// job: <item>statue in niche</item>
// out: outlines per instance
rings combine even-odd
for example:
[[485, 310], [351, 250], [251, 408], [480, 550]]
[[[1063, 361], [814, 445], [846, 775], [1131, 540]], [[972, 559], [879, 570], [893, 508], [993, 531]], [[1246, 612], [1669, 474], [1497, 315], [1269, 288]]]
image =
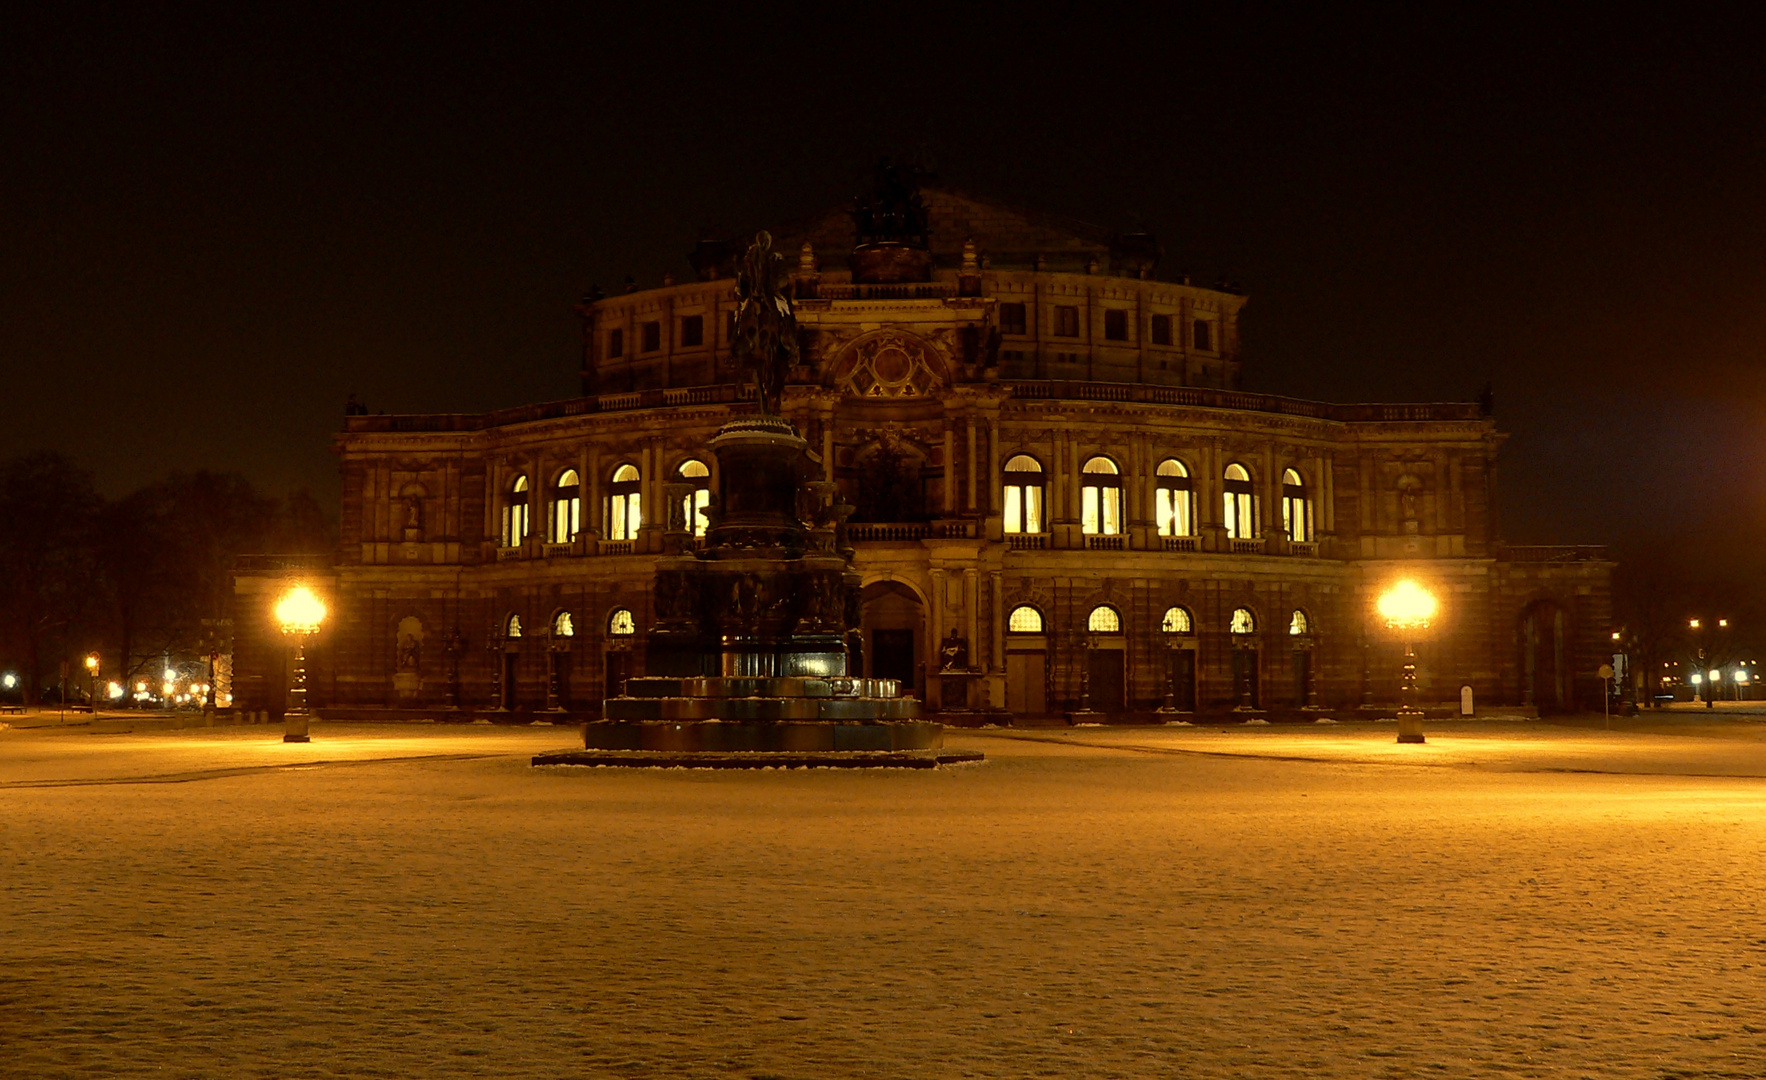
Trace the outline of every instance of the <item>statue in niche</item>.
[[1416, 521], [1418, 514], [1418, 494], [1422, 485], [1420, 480], [1413, 475], [1407, 474], [1399, 479], [1398, 484], [1400, 511], [1401, 518], [1406, 521]]
[[404, 497], [404, 516], [403, 537], [406, 542], [420, 541], [423, 534], [423, 512], [421, 496], [410, 494]]
[[956, 630], [952, 629], [940, 648], [941, 670], [948, 671], [966, 670], [968, 666], [968, 644], [966, 638], [960, 636]]
[[771, 234], [761, 231], [746, 252], [739, 267], [735, 291], [737, 299], [736, 323], [732, 352], [737, 367], [754, 378], [763, 415], [779, 417], [782, 394], [792, 368], [801, 362], [798, 334], [790, 293], [790, 281], [781, 256], [773, 250]]
[[397, 631], [395, 653], [397, 670], [401, 672], [416, 672], [420, 664], [420, 653], [424, 630], [421, 622], [415, 616], [408, 616], [400, 621]]

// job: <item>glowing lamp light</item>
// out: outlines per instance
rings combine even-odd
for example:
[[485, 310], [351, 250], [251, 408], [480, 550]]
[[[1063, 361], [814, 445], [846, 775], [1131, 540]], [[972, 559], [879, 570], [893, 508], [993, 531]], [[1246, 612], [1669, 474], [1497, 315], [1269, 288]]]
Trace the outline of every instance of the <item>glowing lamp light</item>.
[[89, 654], [84, 659], [84, 665], [88, 671], [96, 671], [99, 664], [99, 657], [95, 654]]
[[137, 693], [145, 693], [147, 690], [147, 683], [144, 681], [138, 681], [135, 685], [135, 689]]
[[285, 634], [309, 634], [317, 632], [327, 613], [326, 605], [306, 586], [300, 585], [291, 590], [275, 605], [275, 616]]
[[1699, 629], [1701, 624], [1700, 619], [1691, 619], [1689, 622], [1689, 627], [1693, 629]]
[[1719, 669], [1712, 669], [1709, 673], [1709, 677], [1712, 682], [1721, 682], [1721, 674]]
[[1725, 628], [1729, 625], [1727, 619], [1719, 619], [1718, 624], [1720, 628]]
[[1735, 682], [1744, 684], [1748, 682], [1750, 678], [1749, 674], [1746, 670], [1738, 669], [1733, 676]]
[[107, 684], [107, 695], [110, 700], [120, 700], [124, 695], [124, 688], [119, 682], [112, 681]]
[[9, 690], [16, 688], [18, 681], [17, 676], [13, 673], [9, 672], [0, 677], [0, 685]]
[[1398, 582], [1377, 600], [1377, 610], [1389, 627], [1407, 629], [1427, 627], [1437, 611], [1438, 605], [1434, 596], [1414, 581], [1407, 579]]
[[1703, 676], [1697, 672], [1693, 672], [1690, 677], [1690, 682], [1694, 685], [1700, 685], [1703, 681]]
[[176, 672], [170, 668], [165, 668], [162, 674], [164, 680], [168, 682], [174, 681], [176, 677]]

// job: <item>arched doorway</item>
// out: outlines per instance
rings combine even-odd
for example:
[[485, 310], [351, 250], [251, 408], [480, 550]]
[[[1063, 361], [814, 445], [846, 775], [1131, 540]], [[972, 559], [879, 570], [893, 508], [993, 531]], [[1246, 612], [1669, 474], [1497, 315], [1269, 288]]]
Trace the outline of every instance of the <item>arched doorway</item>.
[[1043, 716], [1047, 711], [1046, 676], [1047, 641], [1044, 615], [1040, 609], [1030, 604], [1020, 604], [1013, 607], [1008, 616], [1006, 632], [1006, 695], [1008, 711], [1017, 716]]
[[1522, 704], [1532, 705], [1545, 712], [1562, 711], [1568, 708], [1569, 695], [1566, 683], [1565, 616], [1562, 608], [1547, 599], [1530, 604], [1522, 614], [1520, 627]]
[[924, 607], [918, 596], [908, 585], [895, 581], [879, 581], [865, 587], [862, 592], [862, 624], [865, 642], [866, 677], [899, 679], [903, 692], [920, 696], [923, 683], [921, 658], [924, 639]]

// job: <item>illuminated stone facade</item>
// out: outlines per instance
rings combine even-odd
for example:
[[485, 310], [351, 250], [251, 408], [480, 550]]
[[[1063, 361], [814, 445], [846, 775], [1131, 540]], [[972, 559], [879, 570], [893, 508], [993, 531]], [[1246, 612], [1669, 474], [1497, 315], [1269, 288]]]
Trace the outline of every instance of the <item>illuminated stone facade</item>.
[[[850, 533], [865, 587], [864, 674], [899, 677], [948, 717], [1182, 711], [1294, 714], [1393, 701], [1399, 646], [1374, 618], [1374, 597], [1402, 575], [1438, 592], [1443, 614], [1419, 644], [1422, 699], [1446, 704], [1469, 684], [1482, 704], [1597, 705], [1610, 618], [1610, 566], [1598, 548], [1509, 548], [1498, 542], [1494, 465], [1503, 437], [1479, 404], [1331, 405], [1238, 392], [1240, 294], [1157, 277], [1153, 244], [935, 189], [927, 192], [934, 267], [927, 282], [857, 283], [846, 267], [854, 229], [842, 212], [779, 233], [779, 247], [794, 259], [804, 358], [783, 405], [856, 508]], [[716, 486], [705, 442], [732, 413], [753, 408], [735, 384], [728, 339], [733, 298], [725, 248], [700, 245], [697, 280], [584, 301], [584, 397], [482, 415], [349, 417], [337, 441], [344, 481], [341, 557], [323, 576], [340, 617], [319, 647], [313, 697], [328, 706], [592, 711], [622, 676], [641, 673], [654, 556], [682, 541]], [[282, 577], [274, 568], [238, 578], [242, 704], [262, 708], [275, 699], [274, 641], [257, 612]]]

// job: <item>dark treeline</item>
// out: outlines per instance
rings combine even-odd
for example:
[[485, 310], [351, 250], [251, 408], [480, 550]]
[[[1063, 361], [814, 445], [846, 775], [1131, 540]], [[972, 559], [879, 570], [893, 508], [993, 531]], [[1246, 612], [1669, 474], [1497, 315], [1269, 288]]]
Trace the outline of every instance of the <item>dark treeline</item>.
[[241, 475], [209, 472], [178, 473], [114, 501], [98, 494], [91, 475], [61, 454], [43, 452], [0, 462], [0, 670], [17, 672], [25, 702], [36, 703], [48, 687], [60, 685], [63, 661], [69, 662], [69, 694], [87, 682], [79, 659], [92, 652], [100, 654], [104, 678], [124, 682], [156, 667], [160, 658], [202, 656], [226, 638], [219, 621], [230, 617], [231, 569], [235, 556], [244, 552], [324, 553], [335, 545], [332, 525], [316, 501], [304, 490], [285, 498], [266, 496]]
[[[1759, 674], [1750, 666], [1766, 656], [1766, 604], [1754, 573], [1737, 559], [1705, 557], [1689, 552], [1683, 542], [1668, 541], [1632, 546], [1623, 552], [1615, 579], [1615, 613], [1621, 629], [1615, 651], [1627, 654], [1645, 677], [1646, 696], [1662, 692], [1665, 675], [1677, 682], [1692, 672], [1722, 671], [1725, 696], [1736, 696], [1735, 670], [1746, 663], [1753, 677]], [[1750, 685], [1746, 693], [1757, 698], [1762, 691]]]

